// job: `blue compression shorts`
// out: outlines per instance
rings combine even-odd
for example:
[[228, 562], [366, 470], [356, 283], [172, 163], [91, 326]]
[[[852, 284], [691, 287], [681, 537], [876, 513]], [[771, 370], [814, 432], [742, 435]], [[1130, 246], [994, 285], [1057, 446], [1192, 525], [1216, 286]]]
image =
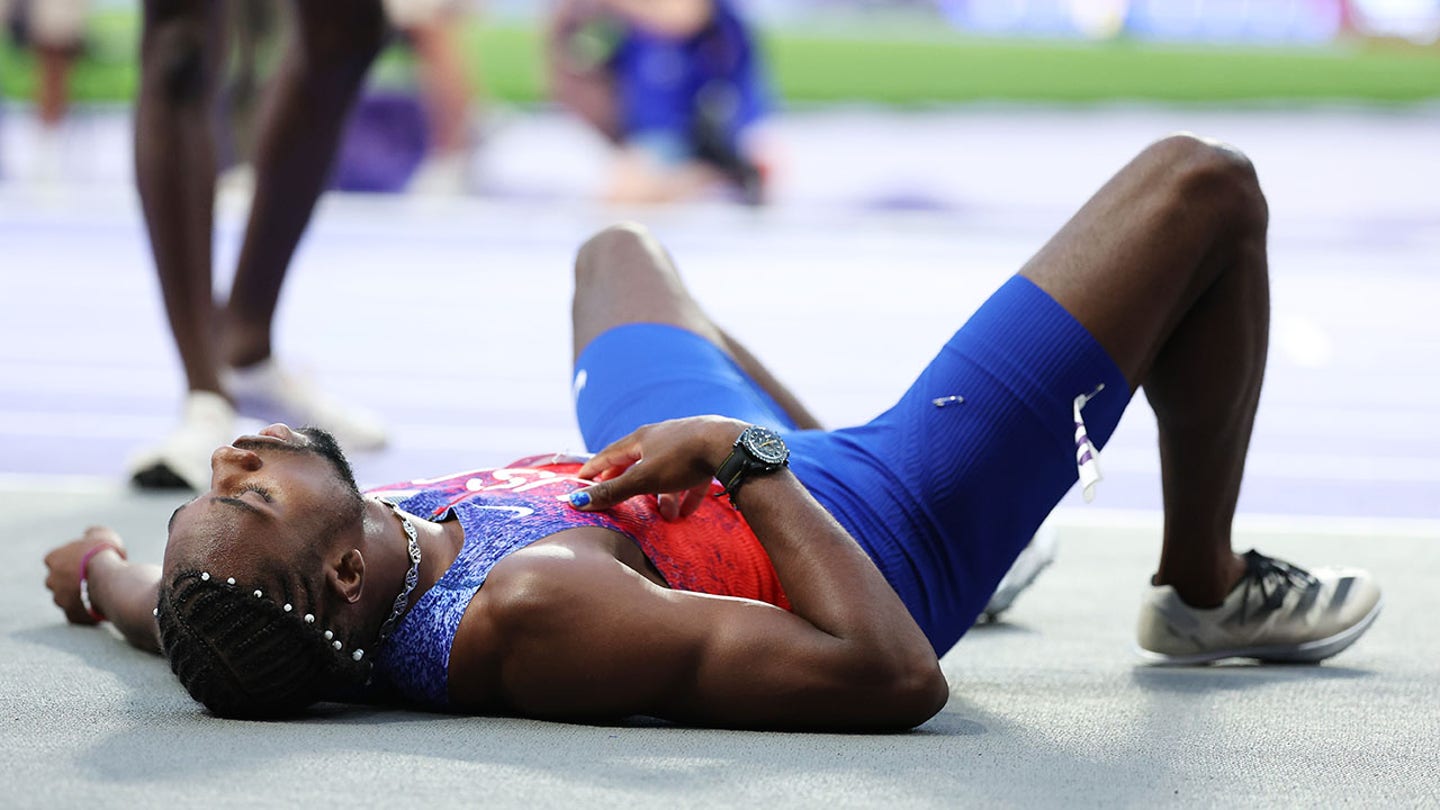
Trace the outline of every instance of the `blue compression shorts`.
[[[575, 374], [576, 412], [586, 444], [593, 452], [647, 423], [700, 414], [719, 414], [779, 429], [790, 447], [792, 472], [859, 542], [901, 598], [940, 655], [949, 649], [972, 625], [1008, 569], [1050, 511], [1077, 480], [1073, 399], [1105, 386], [1082, 410], [1089, 436], [1098, 448], [1107, 442], [1131, 397], [1126, 379], [1105, 351], [1067, 311], [1031, 282], [1016, 275], [1004, 285], [950, 339], [897, 403], [867, 424], [831, 431], [799, 430], [778, 405], [720, 348], [692, 332], [662, 324], [627, 324], [602, 333], [578, 356]], [[954, 396], [964, 399], [938, 408], [933, 400]]]

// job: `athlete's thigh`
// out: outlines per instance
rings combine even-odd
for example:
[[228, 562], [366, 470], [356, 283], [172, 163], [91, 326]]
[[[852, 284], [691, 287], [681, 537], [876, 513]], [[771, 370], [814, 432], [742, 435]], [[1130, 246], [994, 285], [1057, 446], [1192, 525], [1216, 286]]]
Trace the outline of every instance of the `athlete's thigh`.
[[786, 431], [796, 427], [780, 406], [724, 352], [710, 340], [680, 327], [661, 323], [626, 323], [606, 331], [588, 344], [576, 360], [573, 383], [577, 420], [588, 449], [596, 451], [643, 425], [687, 416], [718, 414]]

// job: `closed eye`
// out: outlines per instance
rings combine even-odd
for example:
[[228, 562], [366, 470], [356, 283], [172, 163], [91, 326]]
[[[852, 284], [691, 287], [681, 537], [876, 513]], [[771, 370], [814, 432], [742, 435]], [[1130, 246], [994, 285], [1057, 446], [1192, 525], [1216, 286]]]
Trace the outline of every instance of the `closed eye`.
[[262, 486], [253, 483], [242, 486], [238, 494], [242, 494], [245, 492], [253, 492], [257, 494], [267, 503], [273, 503], [273, 497], [268, 489]]

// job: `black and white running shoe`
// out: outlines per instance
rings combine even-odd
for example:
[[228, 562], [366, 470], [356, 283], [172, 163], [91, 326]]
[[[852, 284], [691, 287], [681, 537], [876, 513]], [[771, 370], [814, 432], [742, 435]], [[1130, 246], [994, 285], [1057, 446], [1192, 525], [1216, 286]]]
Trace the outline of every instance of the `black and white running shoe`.
[[1137, 650], [1144, 659], [1157, 664], [1196, 664], [1228, 658], [1248, 658], [1272, 662], [1316, 662], [1334, 655], [1355, 642], [1377, 618], [1382, 604], [1380, 589], [1370, 574], [1360, 569], [1316, 569], [1310, 572], [1250, 550], [1245, 556], [1247, 571], [1219, 608], [1195, 609], [1184, 603], [1170, 586], [1152, 586], [1144, 599], [1139, 620]]

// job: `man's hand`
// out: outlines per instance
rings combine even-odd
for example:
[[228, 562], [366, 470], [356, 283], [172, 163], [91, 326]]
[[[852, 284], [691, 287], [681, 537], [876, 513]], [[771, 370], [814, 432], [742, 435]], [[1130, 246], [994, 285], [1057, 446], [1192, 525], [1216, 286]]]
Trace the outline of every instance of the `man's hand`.
[[[68, 622], [91, 626], [97, 623], [89, 614], [81, 601], [79, 586], [81, 563], [87, 553], [98, 546], [109, 544], [118, 549], [124, 549], [124, 544], [119, 535], [107, 527], [93, 526], [86, 529], [81, 538], [73, 540], [51, 551], [43, 558], [48, 571], [45, 585], [52, 593], [53, 602], [65, 613]], [[96, 554], [116, 554], [111, 550], [104, 550]], [[96, 558], [92, 557], [90, 563], [94, 564]]]
[[673, 521], [691, 515], [703, 502], [715, 473], [747, 423], [718, 416], [699, 416], [647, 425], [606, 447], [590, 459], [577, 473], [578, 477], [596, 479], [596, 485], [572, 493], [569, 503], [585, 512], [606, 509], [637, 495], [656, 494], [661, 518]]

